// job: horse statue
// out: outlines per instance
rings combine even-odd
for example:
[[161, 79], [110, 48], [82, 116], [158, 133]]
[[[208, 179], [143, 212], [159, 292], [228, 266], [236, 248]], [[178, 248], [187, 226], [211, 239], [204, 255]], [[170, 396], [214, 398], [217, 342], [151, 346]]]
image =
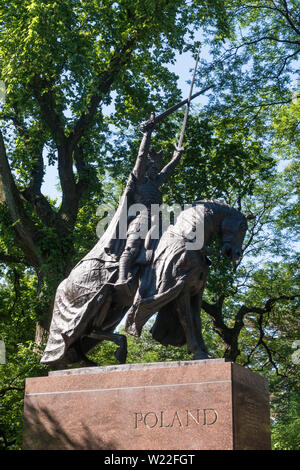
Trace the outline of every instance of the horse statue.
[[[97, 365], [85, 355], [104, 340], [114, 341], [118, 346], [115, 355], [121, 364], [126, 362], [127, 349], [126, 336], [114, 332], [126, 314], [125, 330], [134, 335], [140, 335], [144, 324], [158, 311], [157, 317], [151, 331], [154, 338], [164, 345], [186, 345], [194, 359], [205, 359], [209, 357], [202, 337], [200, 313], [202, 296], [208, 275], [209, 263], [206, 252], [213, 235], [219, 234], [222, 245], [222, 254], [235, 261], [242, 256], [242, 244], [247, 228], [247, 217], [237, 210], [223, 203], [215, 201], [199, 201], [180, 213], [175, 223], [162, 231], [159, 216], [152, 226], [152, 206], [161, 206], [162, 196], [160, 188], [168, 179], [178, 165], [183, 151], [182, 143], [190, 101], [208, 88], [193, 95], [191, 86], [190, 97], [156, 117], [153, 112], [149, 120], [141, 124], [142, 138], [135, 165], [130, 175], [118, 208], [106, 231], [95, 246], [74, 268], [69, 275], [57, 288], [48, 341], [41, 362], [59, 368], [78, 362], [87, 365]], [[188, 103], [179, 142], [170, 161], [161, 169], [161, 153], [156, 153], [150, 146], [151, 135], [157, 123], [184, 103]], [[127, 209], [137, 206], [141, 209], [132, 216]], [[155, 224], [158, 229], [156, 238], [152, 236]], [[125, 235], [121, 227], [126, 225]]]
[[[104, 340], [110, 340], [118, 345], [115, 355], [120, 363], [125, 363], [127, 352], [126, 336], [113, 332], [126, 315], [125, 331], [134, 335], [140, 335], [143, 327], [150, 317], [157, 313], [157, 317], [151, 330], [153, 337], [163, 345], [187, 346], [194, 359], [208, 359], [209, 355], [202, 337], [200, 312], [202, 297], [208, 275], [210, 262], [206, 255], [209, 244], [215, 234], [219, 236], [221, 243], [221, 254], [235, 262], [242, 257], [242, 245], [247, 228], [247, 217], [236, 209], [222, 202], [208, 200], [196, 202], [180, 213], [174, 225], [170, 225], [160, 236], [152, 253], [152, 257], [147, 261], [135, 257], [125, 295], [118, 285], [120, 258], [107, 251], [107, 240], [111, 235], [110, 227], [94, 247], [74, 268], [68, 277], [59, 286], [56, 293], [53, 314], [48, 342], [41, 361], [58, 368], [75, 363], [87, 365], [98, 365], [86, 357], [87, 353]], [[191, 234], [195, 234], [199, 228], [203, 230], [201, 246], [193, 245]], [[117, 212], [116, 220], [121, 216]]]

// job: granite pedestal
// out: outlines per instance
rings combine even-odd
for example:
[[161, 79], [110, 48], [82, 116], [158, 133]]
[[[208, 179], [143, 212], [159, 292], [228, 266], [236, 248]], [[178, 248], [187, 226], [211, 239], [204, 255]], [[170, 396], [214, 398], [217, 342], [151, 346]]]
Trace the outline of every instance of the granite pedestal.
[[269, 398], [267, 380], [240, 365], [220, 360], [172, 362], [87, 368], [50, 372], [48, 377], [28, 378], [26, 382], [24, 414], [24, 449], [51, 449], [162, 450], [193, 450], [270, 449], [270, 431]]

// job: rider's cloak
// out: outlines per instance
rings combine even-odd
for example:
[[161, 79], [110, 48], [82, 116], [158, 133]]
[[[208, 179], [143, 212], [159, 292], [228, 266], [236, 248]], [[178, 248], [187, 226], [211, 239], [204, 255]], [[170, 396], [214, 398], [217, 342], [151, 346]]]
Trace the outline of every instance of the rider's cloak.
[[[112, 283], [116, 282], [118, 275], [118, 261], [124, 249], [126, 238], [121, 240], [118, 236], [121, 220], [127, 220], [127, 204], [131, 202], [131, 195], [134, 190], [134, 177], [131, 175], [120, 201], [118, 208], [105, 232], [98, 242], [92, 249], [72, 270], [68, 277], [61, 282], [57, 289], [54, 302], [53, 312], [48, 341], [41, 362], [45, 363], [52, 363], [65, 359], [65, 362], [74, 362], [78, 359], [77, 353], [72, 346], [86, 331], [89, 324], [94, 321], [98, 312], [105, 314], [105, 304], [112, 289]], [[97, 322], [101, 327], [101, 318]]]

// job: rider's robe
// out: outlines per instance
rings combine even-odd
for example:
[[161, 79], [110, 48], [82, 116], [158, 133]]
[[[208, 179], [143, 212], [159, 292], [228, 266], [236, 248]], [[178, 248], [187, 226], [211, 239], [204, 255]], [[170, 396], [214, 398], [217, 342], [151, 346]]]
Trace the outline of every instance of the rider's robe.
[[[92, 249], [72, 270], [68, 277], [61, 282], [56, 291], [53, 312], [48, 341], [41, 362], [45, 363], [52, 363], [63, 360], [67, 363], [77, 362], [78, 358], [76, 350], [71, 345], [86, 332], [90, 323], [94, 321], [99, 312], [105, 314], [105, 304], [108, 304], [107, 299], [111, 293], [112, 285], [118, 279], [118, 261], [126, 244], [126, 239], [119, 239], [117, 235], [121, 217], [126, 218], [127, 205], [133, 188], [133, 181], [130, 177], [122, 197], [118, 209], [104, 234]], [[101, 328], [101, 318], [97, 318], [97, 323]]]

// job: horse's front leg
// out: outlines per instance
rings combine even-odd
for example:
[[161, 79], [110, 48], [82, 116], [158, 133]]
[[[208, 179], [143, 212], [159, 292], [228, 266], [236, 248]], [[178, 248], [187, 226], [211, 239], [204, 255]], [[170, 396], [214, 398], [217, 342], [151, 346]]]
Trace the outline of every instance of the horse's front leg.
[[191, 296], [189, 290], [185, 290], [184, 292], [179, 295], [175, 302], [178, 315], [181, 324], [183, 328], [185, 333], [188, 351], [189, 353], [193, 353], [195, 359], [202, 359], [207, 358], [207, 353], [205, 358], [204, 353], [201, 349], [197, 337], [197, 328], [195, 327], [194, 314], [193, 308], [191, 304]]
[[191, 307], [193, 320], [194, 324], [195, 332], [199, 348], [195, 354], [193, 359], [205, 359], [209, 358], [208, 353], [202, 334], [202, 324], [200, 315], [202, 299], [202, 291], [191, 298]]

